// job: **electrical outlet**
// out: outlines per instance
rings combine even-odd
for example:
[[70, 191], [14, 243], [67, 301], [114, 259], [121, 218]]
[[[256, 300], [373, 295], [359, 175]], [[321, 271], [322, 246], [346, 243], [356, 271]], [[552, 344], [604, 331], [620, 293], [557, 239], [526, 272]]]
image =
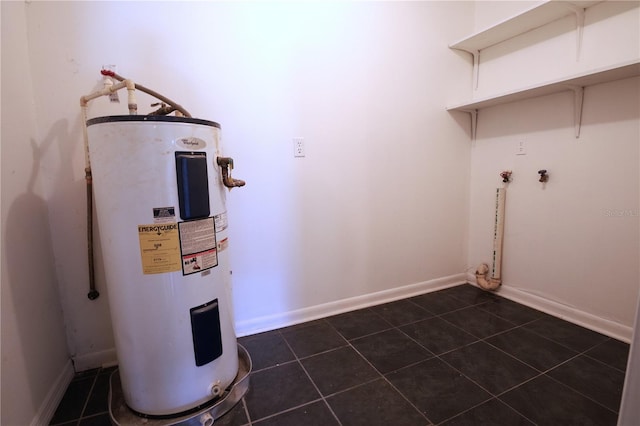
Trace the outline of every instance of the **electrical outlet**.
[[527, 154], [525, 141], [519, 141], [517, 146], [516, 149], [516, 155], [525, 155]]
[[300, 137], [295, 137], [294, 139], [293, 137], [294, 153], [294, 157], [305, 157], [305, 153], [304, 138]]

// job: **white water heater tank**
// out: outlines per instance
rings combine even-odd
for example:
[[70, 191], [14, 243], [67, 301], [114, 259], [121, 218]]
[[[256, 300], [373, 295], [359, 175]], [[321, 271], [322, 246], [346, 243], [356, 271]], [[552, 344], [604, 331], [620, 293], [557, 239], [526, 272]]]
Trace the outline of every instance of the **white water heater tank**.
[[214, 122], [184, 117], [127, 115], [95, 118], [87, 121], [96, 211], [122, 388], [126, 404], [134, 411], [147, 416], [168, 416], [196, 409], [220, 395], [238, 373], [238, 354], [231, 309], [229, 281], [226, 193], [216, 159], [220, 154], [220, 126]]

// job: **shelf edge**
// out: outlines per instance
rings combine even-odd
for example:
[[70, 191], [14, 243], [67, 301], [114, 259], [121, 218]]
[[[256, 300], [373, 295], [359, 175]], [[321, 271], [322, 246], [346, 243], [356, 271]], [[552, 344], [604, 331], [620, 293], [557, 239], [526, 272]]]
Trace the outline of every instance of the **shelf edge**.
[[447, 111], [469, 111], [527, 99], [568, 90], [573, 86], [589, 86], [622, 79], [640, 76], [640, 58], [610, 66], [592, 70], [563, 78], [498, 94], [451, 105], [446, 107]]

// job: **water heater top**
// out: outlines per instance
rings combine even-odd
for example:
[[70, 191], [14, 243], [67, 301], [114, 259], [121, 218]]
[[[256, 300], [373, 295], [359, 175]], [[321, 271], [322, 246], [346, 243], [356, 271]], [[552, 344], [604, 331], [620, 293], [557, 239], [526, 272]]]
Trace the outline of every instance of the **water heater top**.
[[218, 128], [221, 128], [220, 124], [212, 121], [194, 118], [172, 116], [150, 115], [116, 115], [112, 116], [108, 116], [98, 117], [87, 120], [87, 127], [96, 124], [114, 122], [157, 122], [180, 123], [205, 125]]

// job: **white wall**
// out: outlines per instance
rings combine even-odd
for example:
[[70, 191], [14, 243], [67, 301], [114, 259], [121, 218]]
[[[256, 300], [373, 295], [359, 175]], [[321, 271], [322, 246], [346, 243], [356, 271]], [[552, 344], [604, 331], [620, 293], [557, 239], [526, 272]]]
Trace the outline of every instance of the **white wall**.
[[547, 0], [514, 0], [490, 1], [476, 0], [476, 6], [474, 12], [474, 32], [480, 32], [523, 12], [527, 10], [535, 7], [545, 2]]
[[[638, 77], [585, 88], [581, 138], [574, 138], [573, 95], [570, 91], [481, 110], [478, 115], [478, 137], [472, 148], [470, 202], [469, 262], [473, 266], [491, 260], [495, 188], [502, 185], [499, 173], [507, 169], [513, 170], [513, 181], [508, 185], [503, 266], [503, 293], [625, 339], [630, 339], [638, 293], [640, 248], [639, 241], [640, 202], [639, 197], [640, 84]], [[580, 62], [575, 57], [575, 17], [569, 17], [487, 49], [482, 54], [478, 96], [545, 81], [640, 57], [639, 8], [638, 2], [605, 2], [588, 9]], [[540, 168], [549, 170], [549, 182], [544, 186], [537, 181]], [[515, 156], [516, 146], [521, 141], [526, 143], [527, 155]], [[475, 8], [482, 9], [487, 4], [481, 1]]]
[[[449, 52], [448, 41], [462, 37], [472, 25], [473, 4], [454, 2], [397, 3], [297, 3], [33, 2], [28, 4], [29, 44], [40, 132], [53, 142], [42, 158], [43, 174], [50, 183], [46, 190], [57, 271], [68, 330], [68, 346], [77, 363], [85, 368], [113, 357], [113, 341], [106, 296], [92, 302], [87, 300], [83, 163], [78, 97], [97, 88], [102, 64], [117, 64], [118, 72], [179, 101], [195, 116], [220, 122], [226, 153], [236, 159], [235, 177], [247, 180], [247, 186], [228, 195], [235, 317], [240, 335], [304, 318], [304, 310], [346, 308], [371, 294], [388, 295], [407, 286], [450, 283], [461, 278], [466, 261], [469, 144], [466, 128], [443, 109], [447, 99], [469, 89], [467, 58]], [[102, 98], [91, 105], [90, 116], [125, 112], [125, 106], [113, 107]], [[293, 159], [292, 137], [305, 137], [307, 157]], [[101, 262], [98, 254], [98, 288], [105, 294]], [[466, 81], [452, 87], [447, 81]], [[149, 101], [140, 99], [141, 111]]]
[[2, 248], [1, 318], [2, 362], [1, 392], [2, 396], [1, 425], [25, 426], [38, 419], [42, 425], [47, 422], [61, 396], [55, 392], [66, 385], [72, 373], [65, 341], [65, 334], [55, 272], [47, 204], [43, 189], [43, 158], [49, 150], [54, 149], [53, 141], [37, 131], [30, 67], [26, 49], [27, 39], [24, 2], [1, 2], [2, 58], [2, 123], [1, 127], [2, 155], [1, 177], [2, 209]]

